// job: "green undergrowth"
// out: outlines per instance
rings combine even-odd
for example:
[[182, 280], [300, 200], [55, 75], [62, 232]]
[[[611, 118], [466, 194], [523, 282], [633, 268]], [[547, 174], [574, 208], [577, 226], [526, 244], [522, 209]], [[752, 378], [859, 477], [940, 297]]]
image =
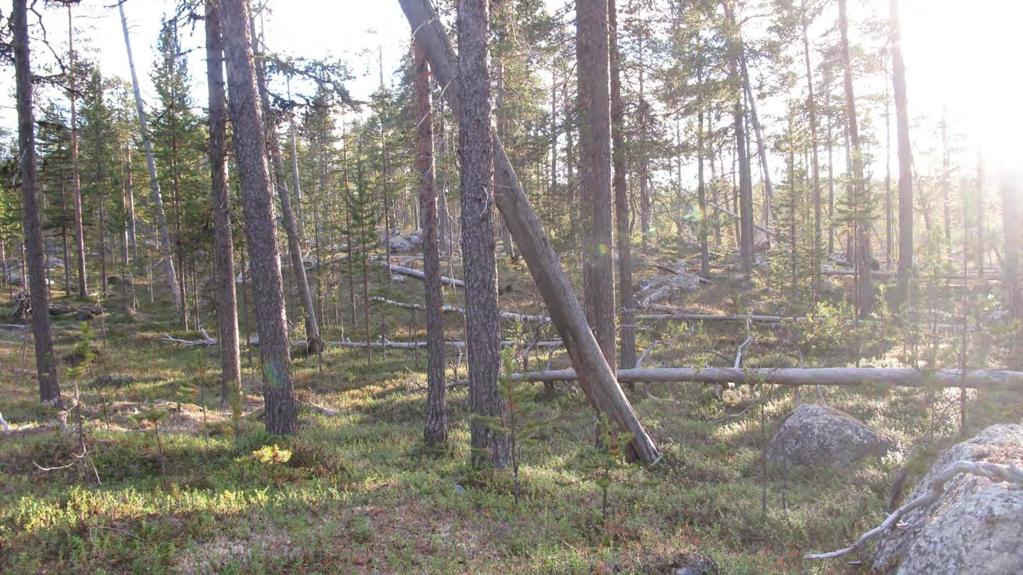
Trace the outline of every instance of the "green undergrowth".
[[[79, 460], [76, 434], [54, 428], [54, 412], [38, 405], [31, 375], [0, 370], [0, 408], [14, 430], [0, 439], [0, 573], [666, 573], [694, 552], [712, 557], [724, 574], [862, 572], [846, 562], [806, 564], [802, 554], [844, 546], [883, 517], [893, 476], [905, 464], [915, 479], [958, 432], [957, 396], [918, 390], [803, 390], [801, 399], [791, 390], [761, 386], [721, 390], [695, 385], [653, 385], [628, 392], [664, 457], [652, 468], [621, 464], [594, 474], [592, 457], [597, 421], [584, 396], [573, 386], [524, 386], [515, 392], [517, 415], [532, 437], [520, 443], [519, 498], [510, 471], [481, 476], [468, 467], [468, 399], [464, 386], [450, 390], [450, 447], [438, 453], [422, 447], [426, 351], [374, 351], [371, 366], [364, 350], [329, 347], [322, 357], [295, 358], [296, 393], [302, 401], [337, 410], [337, 416], [302, 409], [298, 435], [271, 437], [253, 413], [260, 403], [258, 380], [243, 350], [246, 415], [236, 422], [219, 408], [215, 349], [179, 347], [162, 340], [164, 334], [187, 337], [157, 303], [128, 315], [115, 297], [103, 324], [92, 320], [94, 361], [76, 375], [84, 405], [88, 456], [96, 473]], [[764, 469], [763, 446], [796, 400], [824, 402], [849, 412], [892, 437], [899, 452], [843, 471]], [[671, 343], [649, 355], [648, 364], [722, 365], [709, 349], [730, 355], [746, 336], [741, 325], [668, 328], [655, 336]], [[984, 392], [969, 396], [970, 430], [998, 421], [1020, 421], [1020, 398]], [[749, 353], [750, 365], [799, 364], [783, 346], [790, 335], [762, 329]], [[422, 338], [422, 317], [414, 328], [406, 310], [381, 310], [389, 339]], [[0, 343], [0, 365], [30, 371], [32, 350], [9, 336]], [[55, 328], [61, 357], [82, 342], [79, 324], [60, 319]], [[421, 283], [387, 286], [386, 296], [415, 302]], [[345, 317], [346, 339], [362, 339], [352, 317]], [[530, 311], [530, 300], [505, 298], [505, 306]], [[328, 320], [327, 340], [341, 340], [341, 327]], [[456, 354], [451, 352], [447, 377], [456, 380]], [[641, 333], [640, 348], [651, 345], [655, 335]], [[453, 340], [460, 317], [447, 317]], [[371, 338], [381, 336], [377, 314]], [[63, 379], [64, 394], [71, 394], [72, 381]], [[466, 377], [464, 358], [457, 377]]]

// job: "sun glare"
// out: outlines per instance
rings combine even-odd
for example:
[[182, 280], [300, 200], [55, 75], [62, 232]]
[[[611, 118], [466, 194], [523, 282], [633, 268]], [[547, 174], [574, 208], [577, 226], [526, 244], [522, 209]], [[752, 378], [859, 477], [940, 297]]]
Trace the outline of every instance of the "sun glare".
[[1023, 90], [1023, 80], [1012, 62], [1013, 55], [1020, 53], [1018, 23], [1023, 20], [1023, 3], [1015, 0], [982, 0], [971, 2], [948, 0], [903, 0], [901, 20], [909, 86], [911, 114], [935, 115], [947, 110], [951, 130], [964, 135], [969, 147], [982, 150], [986, 161], [993, 168], [1018, 170], [1019, 156], [1018, 135], [1023, 129], [1020, 115], [1007, 112], [1016, 108], [1016, 101]]

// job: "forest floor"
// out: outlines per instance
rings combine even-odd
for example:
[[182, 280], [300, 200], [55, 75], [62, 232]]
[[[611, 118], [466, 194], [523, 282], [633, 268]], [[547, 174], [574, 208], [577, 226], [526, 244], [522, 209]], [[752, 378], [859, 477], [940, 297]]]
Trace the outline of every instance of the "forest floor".
[[[172, 305], [150, 302], [140, 290], [141, 309], [129, 314], [119, 293], [106, 302], [107, 315], [90, 323], [95, 360], [81, 369], [61, 372], [64, 395], [72, 396], [77, 382], [83, 402], [89, 466], [76, 459], [78, 441], [73, 420], [65, 433], [55, 425], [55, 412], [39, 407], [31, 345], [23, 330], [0, 330], [0, 410], [13, 429], [0, 437], [0, 573], [666, 573], [693, 555], [711, 556], [723, 573], [863, 573], [870, 563], [805, 563], [802, 554], [842, 547], [883, 518], [894, 474], [908, 464], [911, 486], [944, 447], [957, 440], [957, 393], [874, 388], [802, 390], [802, 398], [845, 410], [893, 438], [900, 451], [841, 472], [764, 469], [763, 446], [798, 398], [792, 388], [742, 387], [721, 392], [702, 385], [655, 385], [628, 391], [636, 410], [665, 457], [654, 468], [612, 464], [594, 455], [595, 418], [582, 393], [572, 386], [521, 386], [515, 408], [521, 421], [536, 433], [521, 442], [520, 498], [510, 471], [482, 477], [469, 469], [467, 391], [456, 384], [449, 393], [450, 449], [440, 454], [424, 451], [421, 441], [425, 399], [425, 351], [374, 350], [371, 366], [365, 350], [329, 347], [322, 357], [295, 358], [296, 395], [304, 402], [338, 411], [335, 415], [303, 408], [300, 433], [291, 437], [269, 437], [254, 412], [262, 404], [256, 372], [243, 347], [245, 414], [237, 423], [219, 409], [216, 348], [189, 348], [164, 341], [163, 336], [195, 337], [176, 329]], [[747, 332], [741, 324], [663, 326], [640, 334], [641, 351], [660, 341], [643, 365], [728, 365]], [[689, 308], [732, 314], [742, 302], [769, 307], [747, 284], [721, 281], [684, 298]], [[1023, 417], [1021, 399], [992, 392], [970, 395], [969, 430]], [[793, 365], [793, 335], [768, 327], [754, 327], [755, 341], [746, 354], [748, 365]], [[537, 311], [524, 266], [502, 263], [502, 309]], [[415, 328], [406, 310], [376, 306], [371, 321], [376, 338], [382, 318], [392, 340], [422, 337], [422, 317]], [[58, 353], [67, 367], [84, 338], [80, 322], [61, 318], [54, 323]], [[372, 293], [407, 302], [421, 302], [422, 282], [389, 283], [382, 273], [373, 279]], [[455, 375], [456, 354], [449, 349], [449, 382], [465, 376], [464, 360]], [[328, 304], [326, 340], [342, 339]], [[459, 316], [448, 317], [449, 339], [460, 339]], [[450, 289], [447, 303], [460, 305], [460, 295]], [[531, 363], [534, 369], [547, 363], [546, 352]], [[362, 331], [349, 329], [346, 336], [359, 341]]]

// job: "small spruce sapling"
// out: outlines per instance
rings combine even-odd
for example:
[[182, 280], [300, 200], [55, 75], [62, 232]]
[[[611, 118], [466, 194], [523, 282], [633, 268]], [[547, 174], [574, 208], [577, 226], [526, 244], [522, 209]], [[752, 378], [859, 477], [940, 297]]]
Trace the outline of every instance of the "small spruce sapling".
[[93, 333], [87, 322], [82, 322], [80, 326], [81, 336], [74, 349], [74, 355], [80, 358], [80, 362], [76, 365], [68, 368], [68, 378], [73, 381], [74, 391], [73, 405], [64, 412], [64, 419], [73, 409], [76, 428], [76, 433], [78, 444], [78, 452], [76, 456], [83, 465], [88, 467], [92, 472], [97, 484], [102, 484], [94, 463], [89, 454], [87, 446], [84, 422], [83, 406], [80, 389], [80, 379], [90, 370], [95, 360], [95, 355], [92, 349]]
[[601, 498], [601, 513], [604, 529], [608, 529], [608, 521], [610, 509], [610, 489], [616, 475], [619, 471], [628, 469], [628, 464], [625, 456], [632, 434], [622, 434], [607, 420], [606, 416], [600, 416], [597, 427], [599, 442], [596, 446], [587, 449], [582, 459], [587, 479], [593, 480], [600, 490]]
[[166, 477], [166, 458], [159, 430], [160, 421], [166, 418], [170, 413], [166, 410], [154, 406], [147, 408], [135, 417], [141, 426], [147, 423], [152, 427], [159, 454], [162, 474]]
[[500, 391], [506, 403], [507, 425], [504, 431], [509, 437], [515, 503], [518, 507], [522, 494], [520, 472], [522, 447], [534, 444], [538, 435], [545, 426], [547, 422], [536, 420], [533, 413], [528, 407], [532, 389], [527, 385], [522, 385], [512, 380], [511, 374], [515, 372], [515, 351], [510, 347], [501, 351], [502, 369], [499, 379]]

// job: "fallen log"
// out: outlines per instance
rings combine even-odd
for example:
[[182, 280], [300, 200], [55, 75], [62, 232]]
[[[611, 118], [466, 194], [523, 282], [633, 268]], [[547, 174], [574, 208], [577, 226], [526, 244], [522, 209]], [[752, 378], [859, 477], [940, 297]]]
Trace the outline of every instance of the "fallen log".
[[714, 283], [710, 280], [705, 278], [694, 273], [689, 272], [686, 270], [677, 270], [669, 266], [660, 264], [651, 264], [650, 267], [675, 275], [681, 275], [685, 274], [695, 276], [701, 284], [705, 284], [710, 285]]
[[[961, 387], [980, 389], [1010, 389], [1023, 391], [1023, 372], [1002, 370], [968, 370], [964, 378], [958, 369], [923, 370], [911, 368], [703, 368], [640, 368], [618, 370], [618, 381], [634, 383], [678, 383], [689, 382], [711, 384], [763, 384], [793, 386], [805, 386], [818, 385], [848, 387], [872, 384], [902, 387], [923, 387], [934, 386], [954, 388]], [[577, 379], [575, 371], [571, 369], [518, 373], [510, 375], [512, 381], [533, 382], [571, 381]]]
[[[425, 273], [421, 270], [393, 264], [389, 264], [389, 272], [425, 280]], [[465, 284], [463, 280], [452, 278], [445, 276], [441, 276], [441, 282], [450, 286], [464, 288]]]
[[[394, 341], [386, 340], [374, 342], [342, 341], [327, 342], [327, 345], [345, 348], [364, 348], [369, 347], [373, 349], [403, 349], [410, 350], [427, 348], [428, 342], [424, 340], [406, 341]], [[527, 344], [535, 349], [556, 349], [565, 346], [561, 340], [534, 342]], [[467, 342], [453, 340], [444, 342], [445, 346], [461, 349], [465, 348]], [[501, 347], [514, 347], [523, 345], [523, 341], [513, 340], [506, 340], [501, 342]], [[305, 342], [296, 342], [292, 345], [299, 345]]]
[[210, 347], [218, 344], [218, 340], [207, 333], [205, 329], [200, 329], [201, 338], [193, 340], [177, 338], [167, 334], [163, 335], [163, 340], [188, 347]]
[[[750, 321], [754, 323], [773, 324], [807, 322], [809, 318], [801, 316], [781, 316], [752, 314], [746, 315], [737, 314], [733, 315], [688, 313], [671, 311], [671, 307], [653, 305], [648, 308], [654, 310], [663, 309], [666, 313], [656, 313], [638, 314], [634, 316], [637, 321], [677, 321], [742, 322]], [[925, 320], [919, 320], [912, 324], [944, 331], [958, 331], [962, 329], [962, 324], [954, 322], [950, 323], [931, 323]], [[847, 323], [878, 323], [878, 320], [864, 319], [855, 320], [846, 318]], [[971, 333], [976, 332], [975, 328], [970, 328]]]
[[[536, 286], [568, 351], [573, 366], [585, 376], [580, 385], [591, 404], [609, 417], [623, 431], [632, 435], [629, 455], [649, 465], [656, 463], [661, 456], [618, 383], [613, 371], [604, 357], [588, 324], [584, 310], [560, 261], [536, 214], [503, 146], [499, 136], [495, 136], [493, 144], [495, 171], [494, 201], [508, 230], [525, 261]], [[442, 21], [430, 0], [399, 0], [414, 36], [414, 40], [426, 53], [436, 80], [452, 111], [457, 114], [460, 108], [460, 88], [455, 67], [457, 57]]]
[[[499, 311], [500, 318], [510, 320], [523, 322], [548, 323], [551, 321], [549, 316], [543, 315], [536, 315], [505, 311]], [[401, 302], [378, 296], [374, 296], [371, 300], [377, 302], [405, 309], [413, 309], [419, 311], [425, 311], [425, 306], [418, 304], [413, 304]], [[464, 316], [466, 312], [463, 308], [447, 305], [442, 306], [442, 312], [447, 313], [457, 313]]]
[[710, 321], [733, 322], [744, 322], [748, 320], [757, 323], [780, 323], [784, 321], [805, 321], [806, 318], [763, 315], [729, 315], [686, 313], [666, 313], [662, 314], [643, 314], [635, 316], [636, 319], [642, 321], [661, 321], [665, 320], [686, 321]]
[[[846, 276], [851, 277], [856, 275], [856, 271], [852, 269], [827, 269], [820, 271], [820, 275], [827, 277], [833, 277]], [[871, 277], [878, 279], [890, 279], [898, 274], [894, 271], [882, 270], [873, 270], [871, 273]]]
[[[725, 214], [736, 220], [740, 219], [739, 215], [708, 200], [707, 205], [708, 205], [716, 210]], [[768, 236], [772, 237], [777, 235], [776, 232], [754, 223], [754, 228]]]
[[341, 415], [340, 411], [335, 409], [322, 406], [313, 403], [309, 401], [299, 400], [298, 399], [297, 404], [319, 414], [331, 417], [335, 417]]

